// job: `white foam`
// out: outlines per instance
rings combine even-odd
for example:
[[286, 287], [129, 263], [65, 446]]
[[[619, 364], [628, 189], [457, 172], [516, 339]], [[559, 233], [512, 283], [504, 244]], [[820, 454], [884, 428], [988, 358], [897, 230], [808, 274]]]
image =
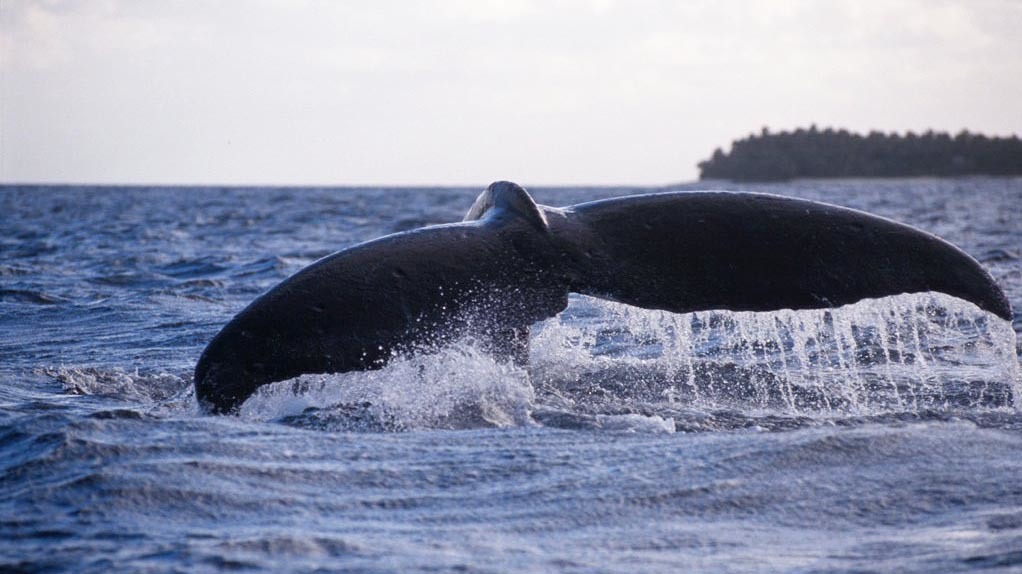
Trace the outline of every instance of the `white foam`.
[[601, 429], [610, 431], [655, 434], [671, 434], [676, 432], [676, 424], [674, 419], [669, 417], [665, 418], [657, 415], [625, 414], [623, 415], [600, 415], [596, 419]]
[[332, 406], [363, 405], [374, 417], [400, 429], [459, 428], [486, 426], [504, 427], [530, 424], [529, 414], [534, 397], [527, 371], [509, 364], [498, 362], [468, 342], [462, 342], [436, 352], [395, 359], [381, 370], [324, 375], [308, 375], [262, 387], [242, 406], [240, 414], [244, 419], [273, 420], [300, 414], [308, 408], [328, 408]]
[[141, 373], [136, 369], [130, 371], [119, 367], [105, 368], [86, 366], [61, 366], [41, 368], [36, 371], [40, 374], [53, 379], [61, 383], [65, 391], [71, 394], [117, 396], [118, 398], [148, 403], [170, 399], [190, 385], [188, 381], [177, 375], [165, 372]]

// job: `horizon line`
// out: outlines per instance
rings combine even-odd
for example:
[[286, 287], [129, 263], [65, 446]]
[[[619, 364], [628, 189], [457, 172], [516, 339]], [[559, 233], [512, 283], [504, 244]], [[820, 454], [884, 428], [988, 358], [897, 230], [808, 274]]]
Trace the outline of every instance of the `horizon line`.
[[[183, 187], [257, 188], [336, 188], [340, 189], [371, 188], [423, 189], [432, 188], [467, 189], [484, 189], [491, 183], [502, 180], [498, 179], [485, 184], [469, 183], [448, 184], [404, 183], [197, 183], [172, 183], [130, 182], [124, 183], [96, 182], [4, 181], [0, 181], [0, 187], [133, 187], [147, 187], [160, 188]], [[530, 183], [525, 187], [540, 188], [617, 188], [640, 187], [660, 188], [692, 184], [701, 181], [700, 180], [678, 181], [661, 183]]]

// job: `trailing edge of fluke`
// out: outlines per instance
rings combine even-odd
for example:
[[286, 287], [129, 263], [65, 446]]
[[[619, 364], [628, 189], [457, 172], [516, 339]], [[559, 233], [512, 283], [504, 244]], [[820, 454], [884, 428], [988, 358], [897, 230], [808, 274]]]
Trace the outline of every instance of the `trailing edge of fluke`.
[[232, 413], [261, 385], [309, 373], [331, 373], [380, 368], [394, 355], [471, 336], [493, 354], [522, 363], [527, 362], [529, 326], [564, 310], [570, 291], [646, 308], [678, 312], [718, 309], [761, 311], [836, 307], [864, 299], [932, 290], [964, 299], [1004, 319], [1011, 319], [1010, 303], [989, 274], [971, 256], [936, 236], [884, 218], [833, 205], [763, 194], [727, 192], [673, 192], [623, 197], [557, 208], [538, 205], [523, 188], [509, 181], [491, 183], [471, 207], [463, 222], [427, 227], [376, 239], [332, 254], [297, 272], [249, 304], [212, 339], [199, 360], [194, 374], [197, 399], [207, 412]]

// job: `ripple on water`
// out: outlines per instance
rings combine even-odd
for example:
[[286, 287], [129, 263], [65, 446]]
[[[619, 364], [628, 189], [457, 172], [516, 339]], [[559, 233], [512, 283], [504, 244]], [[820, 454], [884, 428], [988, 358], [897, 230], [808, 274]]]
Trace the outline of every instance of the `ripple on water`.
[[[266, 387], [235, 417], [202, 417], [196, 407], [190, 372], [206, 341], [254, 297], [309, 262], [340, 248], [421, 222], [459, 221], [478, 189], [31, 188], [0, 185], [0, 279], [0, 555], [0, 571], [200, 571], [233, 568], [267, 571], [664, 571], [1008, 571], [1018, 566], [1022, 432], [1015, 334], [1003, 323], [961, 302], [923, 294], [870, 302], [834, 311], [668, 315], [577, 297], [560, 317], [534, 326], [530, 367], [524, 371], [493, 360], [467, 342], [397, 360], [378, 372], [302, 377]], [[848, 205], [925, 227], [980, 257], [1018, 310], [1022, 305], [1018, 217], [1021, 179], [796, 182], [757, 186], [702, 181], [698, 187], [755, 189]], [[546, 204], [561, 205], [655, 189], [533, 189]]]

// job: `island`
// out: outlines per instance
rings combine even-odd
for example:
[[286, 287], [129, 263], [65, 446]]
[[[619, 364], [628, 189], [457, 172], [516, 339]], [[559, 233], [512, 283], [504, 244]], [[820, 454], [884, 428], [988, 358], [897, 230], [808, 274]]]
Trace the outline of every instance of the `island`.
[[733, 142], [729, 154], [717, 148], [710, 158], [699, 163], [700, 179], [725, 179], [739, 181], [782, 181], [800, 178], [840, 178], [853, 177], [870, 178], [930, 176], [943, 177], [978, 175], [1005, 176], [1022, 175], [1022, 140], [1016, 134], [1009, 137], [992, 137], [963, 131], [955, 135], [931, 131], [920, 134], [909, 132], [903, 135], [873, 131], [866, 135], [828, 128], [820, 130], [814, 125], [808, 128], [773, 133], [766, 127], [761, 132]]

